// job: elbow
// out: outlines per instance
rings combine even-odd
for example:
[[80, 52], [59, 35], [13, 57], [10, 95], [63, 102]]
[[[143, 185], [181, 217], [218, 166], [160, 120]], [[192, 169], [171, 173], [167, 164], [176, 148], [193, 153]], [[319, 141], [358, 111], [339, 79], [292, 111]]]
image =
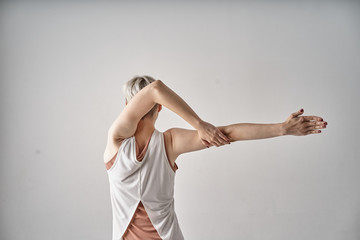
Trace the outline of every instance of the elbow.
[[107, 136], [108, 134], [108, 139], [115, 139], [119, 136], [117, 136], [117, 132], [113, 126], [111, 126], [108, 130]]
[[157, 80], [152, 83], [152, 87], [151, 91], [153, 95], [153, 99], [155, 103], [159, 103], [158, 100], [159, 102], [159, 97], [163, 91], [165, 85], [161, 80]]
[[157, 80], [152, 83], [153, 84], [153, 88], [156, 90], [161, 90], [164, 86], [164, 84], [161, 80]]

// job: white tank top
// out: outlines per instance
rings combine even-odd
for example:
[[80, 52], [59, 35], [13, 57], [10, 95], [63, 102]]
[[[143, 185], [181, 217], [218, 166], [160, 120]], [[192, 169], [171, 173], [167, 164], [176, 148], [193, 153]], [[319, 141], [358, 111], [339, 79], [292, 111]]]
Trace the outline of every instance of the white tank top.
[[136, 152], [135, 137], [133, 136], [122, 141], [115, 160], [111, 168], [107, 171], [109, 179], [113, 219], [113, 235], [112, 240], [122, 240], [122, 237], [130, 222], [140, 201], [142, 202], [151, 222], [161, 238], [164, 240], [184, 240], [174, 208], [174, 183], [175, 173], [171, 166], [166, 154], [164, 142], [164, 134], [155, 129], [152, 135], [143, 159], [139, 162], [136, 158]]

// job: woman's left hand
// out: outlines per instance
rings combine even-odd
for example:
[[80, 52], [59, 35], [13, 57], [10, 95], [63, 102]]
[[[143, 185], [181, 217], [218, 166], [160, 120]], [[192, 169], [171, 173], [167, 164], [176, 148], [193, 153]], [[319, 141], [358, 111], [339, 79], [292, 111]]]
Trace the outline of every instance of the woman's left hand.
[[300, 108], [300, 110], [291, 114], [283, 124], [283, 135], [289, 135], [302, 136], [310, 134], [314, 134], [321, 133], [321, 130], [317, 130], [319, 129], [326, 128], [327, 124], [328, 123], [323, 120], [323, 118], [316, 116], [300, 116], [299, 118], [299, 115], [303, 114], [304, 110]]
[[199, 136], [202, 142], [206, 147], [210, 147], [212, 145], [219, 147], [225, 144], [229, 144], [230, 143], [230, 139], [223, 134], [218, 128], [209, 123], [208, 122], [202, 121], [199, 126], [198, 131]]

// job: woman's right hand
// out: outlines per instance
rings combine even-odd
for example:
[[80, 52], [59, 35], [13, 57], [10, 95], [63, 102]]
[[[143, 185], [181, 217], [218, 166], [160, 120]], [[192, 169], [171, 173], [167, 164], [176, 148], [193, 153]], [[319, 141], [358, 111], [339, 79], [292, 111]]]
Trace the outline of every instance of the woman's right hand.
[[203, 121], [201, 121], [199, 125], [198, 132], [200, 138], [203, 144], [207, 147], [214, 146], [218, 147], [230, 143], [230, 139], [221, 132], [218, 128], [207, 122]]

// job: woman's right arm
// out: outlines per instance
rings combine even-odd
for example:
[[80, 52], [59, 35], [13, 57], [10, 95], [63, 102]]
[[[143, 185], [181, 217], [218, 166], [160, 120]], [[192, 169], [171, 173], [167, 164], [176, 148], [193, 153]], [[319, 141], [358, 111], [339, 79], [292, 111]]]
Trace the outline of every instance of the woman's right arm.
[[217, 128], [211, 124], [202, 120], [184, 100], [168, 87], [160, 80], [156, 80], [156, 81], [148, 85], [139, 91], [129, 102], [111, 126], [109, 130], [109, 135], [114, 139], [124, 139], [133, 135], [136, 131], [137, 126], [141, 118], [157, 103], [162, 105], [174, 112], [181, 117], [197, 130], [200, 138], [205, 146], [213, 145], [220, 146], [228, 143], [229, 139]]

